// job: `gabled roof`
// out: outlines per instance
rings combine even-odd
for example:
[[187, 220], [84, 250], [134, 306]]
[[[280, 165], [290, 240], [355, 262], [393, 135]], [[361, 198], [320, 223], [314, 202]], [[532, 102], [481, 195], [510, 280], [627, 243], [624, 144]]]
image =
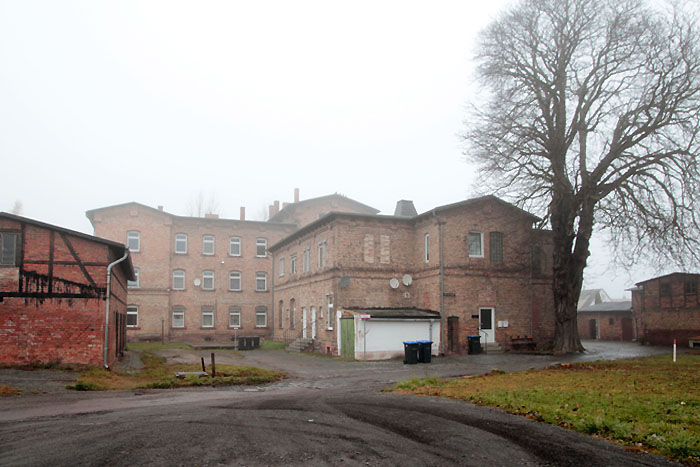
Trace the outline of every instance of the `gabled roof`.
[[580, 309], [596, 304], [612, 301], [604, 289], [585, 289], [581, 291], [578, 302], [577, 308]]
[[635, 285], [640, 286], [646, 283], [657, 280], [662, 279], [669, 278], [673, 276], [686, 276], [693, 277], [699, 280], [700, 280], [700, 274], [696, 273], [695, 273], [674, 272], [674, 273], [667, 274], [662, 276], [655, 277], [647, 280], [636, 283]]
[[424, 218], [443, 211], [459, 208], [473, 206], [490, 202], [496, 203], [501, 205], [516, 212], [517, 214], [532, 218], [533, 222], [542, 220], [540, 218], [524, 210], [493, 195], [487, 195], [485, 196], [477, 197], [454, 203], [437, 207], [423, 213], [417, 216], [417, 219]]
[[288, 204], [268, 220], [274, 223], [276, 218], [281, 218], [287, 216], [292, 216], [295, 211], [300, 207], [311, 205], [334, 199], [343, 201], [344, 202], [349, 202], [354, 205], [359, 209], [364, 211], [368, 214], [376, 214], [380, 212], [379, 210], [367, 205], [354, 200], [345, 196], [336, 193], [315, 198], [311, 198]]
[[157, 213], [168, 216], [174, 216], [169, 213], [159, 209], [153, 208], [149, 206], [136, 202], [132, 202], [128, 202], [109, 206], [98, 208], [93, 209], [86, 211], [86, 217], [92, 222], [92, 218], [95, 213], [103, 211], [110, 210], [127, 206], [137, 206], [141, 208], [144, 208]]
[[609, 301], [587, 306], [579, 309], [579, 313], [596, 312], [631, 312], [632, 308], [632, 301]]
[[[0, 212], [0, 218], [4, 218], [25, 224], [35, 225], [34, 226], [67, 234], [76, 237], [105, 245], [114, 250], [117, 256], [121, 257], [129, 249], [123, 244], [102, 238], [54, 225], [4, 212]], [[131, 256], [129, 255], [126, 260], [121, 263], [128, 280], [135, 280], [133, 265], [131, 261]]]

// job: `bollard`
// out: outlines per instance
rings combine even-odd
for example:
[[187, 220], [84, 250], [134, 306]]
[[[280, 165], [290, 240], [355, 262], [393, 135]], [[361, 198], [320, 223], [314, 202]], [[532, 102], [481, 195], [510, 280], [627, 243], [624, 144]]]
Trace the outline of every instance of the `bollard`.
[[211, 354], [211, 361], [212, 373], [212, 377], [216, 377], [215, 360], [215, 354], [213, 351]]

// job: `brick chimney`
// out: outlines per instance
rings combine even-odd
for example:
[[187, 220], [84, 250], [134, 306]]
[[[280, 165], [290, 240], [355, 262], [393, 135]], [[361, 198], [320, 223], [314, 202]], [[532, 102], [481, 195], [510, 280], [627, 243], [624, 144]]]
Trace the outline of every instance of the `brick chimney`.
[[241, 221], [245, 221], [245, 207], [241, 206], [243, 207], [240, 207], [240, 219]]
[[215, 213], [205, 213], [205, 218], [214, 219], [218, 219], [219, 217], [219, 215]]
[[294, 202], [297, 203], [300, 201], [300, 190], [299, 188], [295, 188], [294, 193]]
[[276, 215], [280, 210], [280, 202], [279, 200], [275, 200], [274, 203], [274, 214]]

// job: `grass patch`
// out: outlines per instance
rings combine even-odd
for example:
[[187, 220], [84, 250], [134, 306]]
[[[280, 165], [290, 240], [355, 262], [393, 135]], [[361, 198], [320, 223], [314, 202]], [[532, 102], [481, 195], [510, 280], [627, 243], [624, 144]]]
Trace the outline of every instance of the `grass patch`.
[[153, 341], [149, 342], [145, 341], [131, 341], [127, 343], [127, 349], [130, 350], [145, 352], [157, 352], [161, 350], [170, 349], [179, 349], [190, 350], [192, 349], [190, 345], [186, 343], [182, 342], [170, 342], [162, 343], [159, 341]]
[[493, 372], [483, 376], [446, 380], [433, 378], [405, 381], [394, 386], [391, 390], [416, 394], [448, 397], [499, 408], [537, 420], [608, 439], [636, 449], [646, 449], [690, 465], [700, 466], [700, 354], [680, 355], [675, 365], [668, 355], [639, 359], [564, 365], [560, 368], [502, 374]]
[[0, 385], [0, 397], [4, 397], [11, 396], [20, 395], [22, 391], [21, 390], [11, 386], [5, 385]]
[[201, 371], [201, 364], [166, 364], [165, 360], [150, 351], [143, 351], [141, 357], [144, 367], [139, 373], [123, 373], [96, 367], [85, 368], [74, 385], [67, 386], [67, 389], [82, 390], [117, 390], [145, 388], [169, 388], [193, 386], [250, 385], [265, 384], [281, 380], [286, 375], [274, 371], [251, 367], [217, 364], [216, 369], [217, 377], [200, 377], [191, 375], [181, 379], [175, 377], [175, 373]]
[[262, 339], [261, 341], [260, 348], [264, 350], [284, 350], [286, 346], [286, 343], [281, 341], [277, 341], [266, 339]]

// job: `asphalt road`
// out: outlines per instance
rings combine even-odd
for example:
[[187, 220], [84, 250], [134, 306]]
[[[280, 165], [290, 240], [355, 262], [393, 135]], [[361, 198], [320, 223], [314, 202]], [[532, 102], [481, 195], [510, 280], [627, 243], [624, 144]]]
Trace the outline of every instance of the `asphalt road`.
[[[547, 365], [558, 359], [495, 355], [436, 360], [428, 365], [403, 365], [398, 361], [370, 363], [352, 362], [274, 352], [246, 354], [245, 363], [287, 368], [291, 378], [271, 386], [256, 388], [212, 388], [104, 393], [65, 393], [0, 399], [0, 465], [302, 465], [463, 465], [486, 466], [521, 465], [601, 466], [606, 465], [672, 465], [660, 457], [630, 452], [609, 443], [499, 411], [447, 399], [398, 395], [379, 391], [392, 381], [416, 375], [478, 374], [495, 366], [505, 370]], [[240, 357], [217, 355], [217, 361]], [[172, 358], [195, 357], [181, 352]]]

